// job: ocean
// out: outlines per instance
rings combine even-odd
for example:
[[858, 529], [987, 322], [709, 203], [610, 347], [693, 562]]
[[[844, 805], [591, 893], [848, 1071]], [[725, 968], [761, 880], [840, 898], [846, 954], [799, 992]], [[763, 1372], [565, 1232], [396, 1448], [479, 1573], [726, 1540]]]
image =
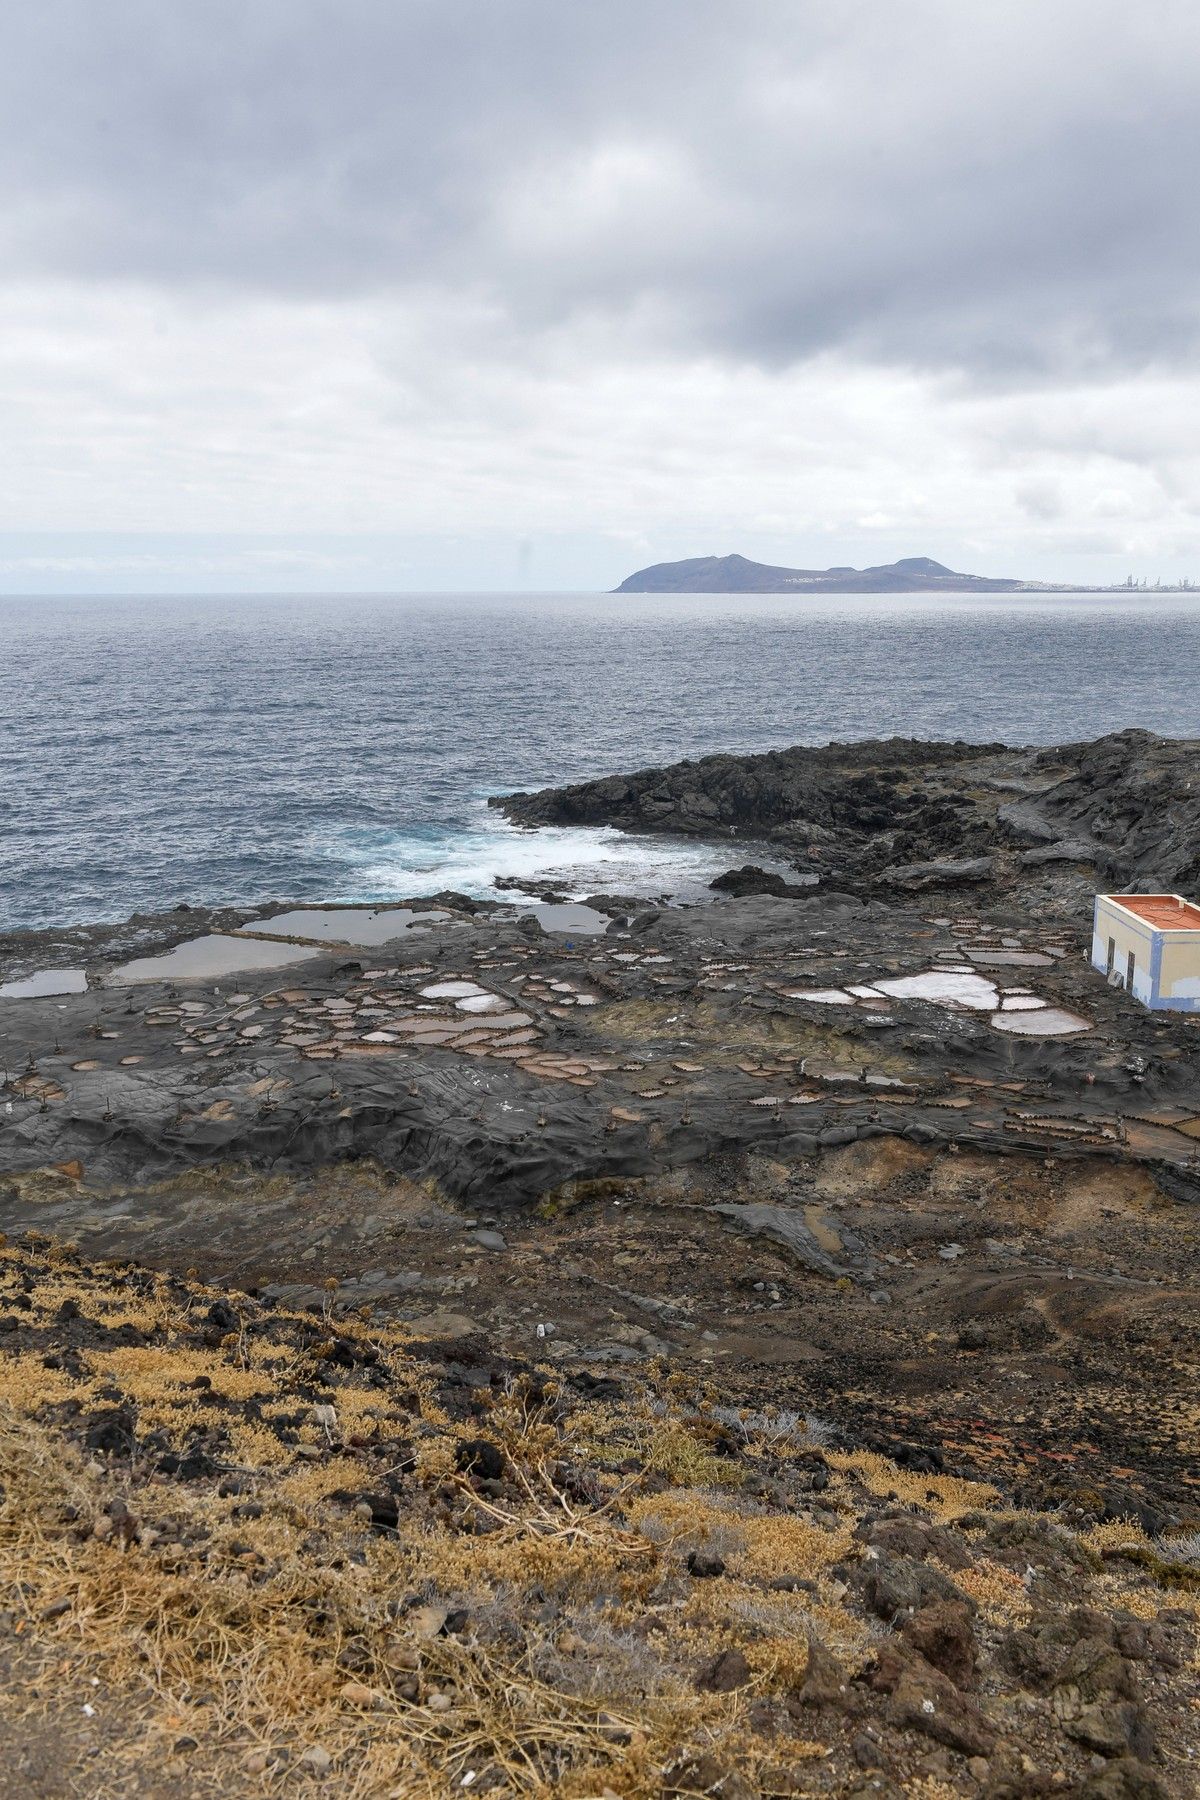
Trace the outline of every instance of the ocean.
[[894, 734], [1050, 745], [1136, 725], [1174, 736], [1200, 736], [1200, 597], [1191, 595], [869, 596], [638, 596], [486, 595], [0, 598], [0, 929], [111, 920], [180, 903], [395, 900], [448, 887], [486, 897], [497, 875], [586, 892], [698, 893], [732, 855], [721, 848], [626, 838], [612, 831], [519, 832], [486, 808], [487, 795], [707, 754]]

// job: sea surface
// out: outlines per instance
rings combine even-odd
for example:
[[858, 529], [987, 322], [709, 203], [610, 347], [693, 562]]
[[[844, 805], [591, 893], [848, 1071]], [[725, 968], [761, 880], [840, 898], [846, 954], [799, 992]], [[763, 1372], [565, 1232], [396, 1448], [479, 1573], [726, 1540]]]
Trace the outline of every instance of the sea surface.
[[586, 892], [698, 893], [732, 855], [718, 848], [627, 838], [613, 831], [519, 832], [486, 808], [486, 796], [724, 750], [743, 751], [890, 734], [1051, 745], [1136, 725], [1174, 736], [1200, 736], [1200, 596], [366, 596], [0, 599], [0, 929], [116, 919], [177, 904], [285, 900], [389, 901], [449, 887], [483, 897], [499, 875]]

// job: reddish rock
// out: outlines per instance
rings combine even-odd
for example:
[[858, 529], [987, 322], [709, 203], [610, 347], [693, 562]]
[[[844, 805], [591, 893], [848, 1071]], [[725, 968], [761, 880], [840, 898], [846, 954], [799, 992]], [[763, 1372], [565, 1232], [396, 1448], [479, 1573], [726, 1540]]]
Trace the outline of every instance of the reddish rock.
[[905, 1641], [934, 1667], [950, 1678], [960, 1688], [974, 1687], [976, 1674], [976, 1650], [970, 1615], [965, 1604], [952, 1601], [935, 1601], [925, 1606], [904, 1625], [902, 1632]]

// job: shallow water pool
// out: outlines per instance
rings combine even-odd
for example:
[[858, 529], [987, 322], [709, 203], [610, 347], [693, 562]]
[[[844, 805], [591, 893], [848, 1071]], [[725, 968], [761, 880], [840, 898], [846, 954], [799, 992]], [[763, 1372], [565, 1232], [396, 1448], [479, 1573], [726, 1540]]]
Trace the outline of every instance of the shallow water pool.
[[610, 921], [608, 916], [581, 902], [545, 903], [521, 907], [522, 916], [532, 914], [546, 932], [584, 936], [601, 935], [607, 932]]
[[277, 944], [225, 934], [210, 934], [182, 943], [166, 953], [136, 959], [119, 966], [105, 978], [105, 986], [120, 986], [153, 981], [207, 979], [246, 971], [287, 967], [310, 959], [319, 953], [313, 947], [283, 943]]
[[81, 969], [50, 969], [36, 972], [31, 975], [13, 980], [0, 986], [0, 998], [13, 999], [47, 997], [85, 992], [87, 985], [86, 972]]
[[399, 937], [415, 927], [423, 927], [444, 921], [449, 915], [440, 911], [415, 912], [404, 907], [373, 909], [351, 908], [313, 908], [293, 910], [265, 920], [249, 922], [244, 929], [262, 935], [298, 938], [358, 946], [377, 946]]

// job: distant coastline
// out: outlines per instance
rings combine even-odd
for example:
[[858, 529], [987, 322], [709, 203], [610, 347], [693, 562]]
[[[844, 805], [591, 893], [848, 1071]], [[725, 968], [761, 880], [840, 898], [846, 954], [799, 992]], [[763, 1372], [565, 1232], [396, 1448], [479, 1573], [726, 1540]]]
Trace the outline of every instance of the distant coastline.
[[613, 592], [618, 593], [813, 593], [817, 594], [930, 592], [965, 593], [1171, 593], [1200, 591], [1189, 581], [1151, 586], [1130, 576], [1124, 583], [1101, 586], [975, 575], [955, 571], [927, 557], [913, 557], [862, 569], [848, 567], [808, 570], [761, 564], [735, 554], [687, 559], [648, 566], [628, 576]]

